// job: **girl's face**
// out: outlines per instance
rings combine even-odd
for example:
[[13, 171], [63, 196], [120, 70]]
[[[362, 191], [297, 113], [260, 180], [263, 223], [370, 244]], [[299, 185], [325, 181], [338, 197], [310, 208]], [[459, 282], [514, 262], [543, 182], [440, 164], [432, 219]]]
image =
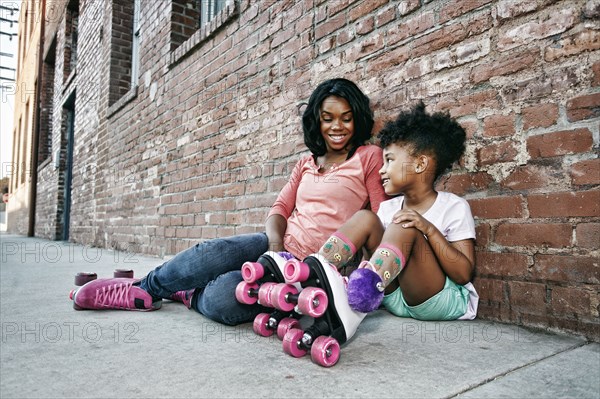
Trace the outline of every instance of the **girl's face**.
[[324, 99], [321, 105], [320, 112], [320, 124], [321, 134], [324, 139], [328, 152], [347, 152], [349, 149], [350, 141], [354, 134], [354, 122], [352, 110], [346, 99], [335, 96], [329, 96]]
[[382, 183], [386, 194], [390, 196], [398, 195], [403, 193], [413, 185], [419, 178], [419, 171], [418, 158], [411, 155], [410, 147], [406, 145], [394, 143], [383, 149], [383, 165], [379, 172], [382, 178]]

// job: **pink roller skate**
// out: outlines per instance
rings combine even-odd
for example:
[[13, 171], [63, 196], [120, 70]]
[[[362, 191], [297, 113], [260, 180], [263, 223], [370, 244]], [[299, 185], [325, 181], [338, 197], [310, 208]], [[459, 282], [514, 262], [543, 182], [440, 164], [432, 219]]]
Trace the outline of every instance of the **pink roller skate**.
[[236, 287], [236, 298], [240, 303], [249, 304], [258, 303], [266, 307], [277, 307], [275, 311], [271, 313], [261, 313], [254, 319], [253, 328], [256, 334], [263, 336], [269, 336], [277, 332], [277, 336], [281, 339], [290, 328], [299, 327], [298, 316], [293, 310], [295, 305], [278, 308], [273, 301], [273, 293], [280, 293], [285, 289], [290, 289], [296, 294], [303, 289], [298, 283], [294, 286], [284, 284], [283, 269], [285, 263], [293, 257], [286, 253], [278, 253], [269, 251], [259, 257], [258, 261], [243, 263], [241, 271], [244, 280]]
[[[354, 334], [365, 314], [353, 311], [349, 306], [346, 288], [347, 283], [344, 277], [319, 254], [307, 257], [303, 262], [291, 261], [286, 264], [285, 274], [288, 282], [301, 281], [304, 288], [300, 294], [307, 292], [316, 292], [316, 295], [307, 295], [306, 299], [298, 297], [298, 310], [303, 313], [314, 308], [319, 308], [313, 324], [304, 331], [298, 328], [290, 328], [283, 338], [283, 348], [285, 352], [295, 357], [302, 357], [310, 350], [313, 362], [325, 367], [330, 367], [336, 364], [340, 356], [340, 345], [348, 341]], [[325, 309], [319, 309], [324, 302]], [[306, 305], [304, 301], [310, 302]]]
[[149, 311], [158, 309], [162, 306], [162, 301], [153, 299], [152, 296], [142, 289], [134, 285], [139, 280], [131, 278], [110, 278], [106, 279], [95, 279], [84, 284], [81, 288], [71, 291], [69, 298], [73, 300], [73, 307], [77, 310], [82, 310], [87, 309], [91, 310], [112, 309], [128, 310]]

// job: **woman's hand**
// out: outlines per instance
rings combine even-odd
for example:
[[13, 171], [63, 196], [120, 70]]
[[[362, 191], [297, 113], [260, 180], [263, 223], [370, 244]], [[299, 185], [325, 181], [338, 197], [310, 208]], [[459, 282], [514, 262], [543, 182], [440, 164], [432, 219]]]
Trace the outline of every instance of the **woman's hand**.
[[392, 222], [396, 224], [401, 224], [403, 228], [408, 228], [413, 227], [417, 229], [427, 237], [435, 232], [436, 227], [415, 210], [409, 209], [402, 209], [395, 214], [392, 219]]

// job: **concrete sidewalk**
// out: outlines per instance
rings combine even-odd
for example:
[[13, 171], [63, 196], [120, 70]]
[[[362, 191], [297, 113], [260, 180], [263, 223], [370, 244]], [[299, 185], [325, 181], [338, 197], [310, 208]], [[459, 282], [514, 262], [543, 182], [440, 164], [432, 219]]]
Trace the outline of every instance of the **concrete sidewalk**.
[[1, 233], [1, 303], [0, 398], [64, 397], [131, 398], [163, 397], [167, 398], [286, 397], [350, 397], [439, 398], [448, 397], [503, 398], [600, 398], [600, 344], [588, 342], [580, 337], [535, 332], [516, 326], [483, 321], [425, 322], [397, 318], [382, 310], [367, 317], [352, 340], [343, 347], [339, 363], [329, 370], [312, 363], [309, 356], [297, 359], [283, 353], [281, 341], [274, 337], [264, 338], [254, 334], [250, 323], [235, 327], [220, 326], [178, 303], [165, 301], [161, 310], [149, 313], [117, 311], [75, 311], [68, 296], [76, 272], [93, 270], [100, 276], [111, 276], [114, 268], [131, 268], [140, 277], [161, 263], [160, 259]]

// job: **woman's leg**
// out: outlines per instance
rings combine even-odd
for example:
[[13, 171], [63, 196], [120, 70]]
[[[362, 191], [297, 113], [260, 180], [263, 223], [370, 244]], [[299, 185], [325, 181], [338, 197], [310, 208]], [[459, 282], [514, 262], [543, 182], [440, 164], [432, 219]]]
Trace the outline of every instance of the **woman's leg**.
[[267, 310], [258, 304], [248, 305], [238, 302], [235, 296], [235, 291], [238, 284], [243, 281], [241, 271], [237, 270], [228, 272], [219, 276], [205, 286], [203, 290], [198, 290], [196, 297], [191, 306], [200, 313], [214, 321], [228, 325], [235, 325], [251, 321], [260, 313]]
[[[261, 255], [268, 250], [268, 241], [265, 233], [256, 233], [216, 239], [206, 241], [181, 252], [171, 259], [151, 272], [140, 281], [140, 287], [156, 298], [169, 298], [174, 292], [205, 287], [219, 276], [230, 271], [240, 270], [242, 264], [247, 261], [255, 261]], [[231, 292], [231, 296], [234, 301], [236, 297]]]

